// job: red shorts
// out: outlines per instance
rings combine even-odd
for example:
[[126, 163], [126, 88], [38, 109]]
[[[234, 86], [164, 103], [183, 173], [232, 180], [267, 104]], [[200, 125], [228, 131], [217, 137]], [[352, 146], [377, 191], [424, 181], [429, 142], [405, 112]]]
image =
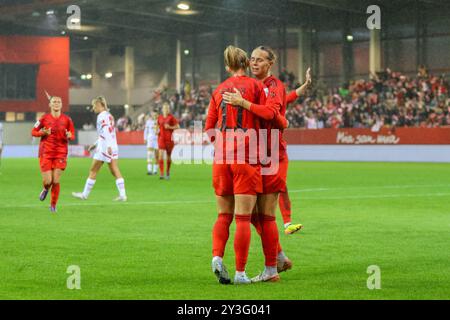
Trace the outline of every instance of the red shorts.
[[171, 140], [158, 139], [158, 149], [162, 150], [166, 150], [166, 151], [169, 155], [171, 154], [174, 147], [174, 142]]
[[287, 192], [287, 187], [286, 183], [287, 179], [288, 163], [288, 159], [286, 156], [284, 159], [280, 160], [279, 165], [278, 172], [273, 175], [262, 175], [263, 194], [269, 194], [283, 192]]
[[219, 164], [213, 163], [213, 172], [212, 176], [213, 180], [213, 187], [217, 196], [226, 196], [239, 194], [250, 195], [256, 195], [262, 192], [262, 182], [259, 165], [241, 164]]
[[40, 162], [40, 166], [41, 172], [46, 172], [55, 169], [65, 170], [65, 169], [67, 165], [67, 158], [63, 157], [65, 158], [39, 158]]

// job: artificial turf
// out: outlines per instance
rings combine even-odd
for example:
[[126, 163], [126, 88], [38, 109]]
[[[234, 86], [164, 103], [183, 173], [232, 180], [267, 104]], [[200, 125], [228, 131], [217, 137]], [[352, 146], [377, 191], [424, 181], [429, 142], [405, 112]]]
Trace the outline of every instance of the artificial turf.
[[[0, 171], [0, 299], [279, 299], [283, 300], [312, 299], [450, 299], [450, 164], [315, 162], [290, 162], [288, 179], [294, 222], [302, 222], [305, 227], [300, 233], [288, 236], [282, 233], [281, 216], [277, 216], [282, 247], [294, 264], [293, 269], [283, 274], [279, 283], [264, 283], [241, 286], [218, 284], [211, 270], [211, 230], [217, 214], [211, 182], [211, 167], [207, 165], [173, 165], [171, 180], [163, 182], [155, 176], [146, 176], [146, 161], [122, 159], [120, 165], [126, 183], [128, 203], [116, 203], [111, 200], [118, 194], [113, 179], [106, 167], [102, 171], [88, 201], [80, 201], [71, 197], [71, 191], [82, 191], [90, 163], [90, 159], [71, 159], [61, 181], [61, 194], [57, 215], [49, 213], [48, 200], [42, 204], [38, 199], [41, 183], [37, 159], [3, 159]], [[260, 240], [253, 231], [247, 272], [250, 277], [262, 271], [263, 257]], [[367, 289], [367, 268], [372, 265], [380, 266], [381, 274], [381, 290]], [[67, 268], [72, 265], [79, 266], [81, 274], [81, 290], [67, 289]], [[233, 226], [225, 257], [230, 274], [234, 275]]]

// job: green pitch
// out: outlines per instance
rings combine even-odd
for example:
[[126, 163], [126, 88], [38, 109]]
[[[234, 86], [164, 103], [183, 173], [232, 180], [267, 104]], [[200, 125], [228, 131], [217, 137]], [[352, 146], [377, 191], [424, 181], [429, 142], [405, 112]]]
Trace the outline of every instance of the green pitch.
[[[82, 191], [91, 159], [70, 159], [68, 168], [62, 179], [61, 196], [57, 215], [51, 215], [48, 209], [48, 199], [45, 204], [38, 201], [41, 183], [37, 159], [2, 159], [0, 179], [0, 299], [450, 299], [450, 164], [414, 164], [307, 162], [291, 162], [288, 183], [292, 202], [294, 222], [301, 222], [306, 226], [301, 233], [289, 236], [280, 235], [282, 245], [294, 264], [293, 270], [282, 274], [281, 282], [238, 286], [220, 286], [211, 271], [211, 229], [216, 217], [216, 210], [211, 182], [210, 166], [189, 165], [173, 166], [171, 181], [161, 181], [156, 177], [146, 175], [144, 160], [121, 160], [120, 165], [126, 181], [129, 203], [112, 203], [118, 191], [106, 167], [101, 173], [89, 200], [84, 202], [71, 198], [70, 192]], [[259, 238], [253, 233], [247, 273], [252, 277], [262, 270], [263, 257]], [[367, 268], [372, 265], [380, 266], [381, 274], [381, 290], [367, 289]], [[67, 290], [67, 268], [72, 265], [80, 266], [81, 290]], [[233, 230], [227, 248], [225, 261], [230, 273], [234, 275]], [[281, 229], [281, 216], [278, 220]]]

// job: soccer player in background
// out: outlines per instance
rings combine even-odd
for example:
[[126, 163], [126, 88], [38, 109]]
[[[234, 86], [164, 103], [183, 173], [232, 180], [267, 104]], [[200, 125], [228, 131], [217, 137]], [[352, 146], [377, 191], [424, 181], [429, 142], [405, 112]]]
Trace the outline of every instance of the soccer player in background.
[[[275, 216], [279, 193], [287, 191], [286, 184], [288, 161], [286, 149], [286, 143], [282, 136], [282, 130], [278, 130], [279, 150], [270, 150], [271, 135], [273, 134], [272, 129], [279, 129], [279, 125], [273, 120], [261, 122], [262, 128], [268, 129], [267, 144], [270, 154], [278, 156], [279, 164], [278, 172], [273, 175], [262, 175], [263, 193], [258, 195], [257, 210], [258, 214], [253, 217], [252, 222], [261, 237], [265, 259], [265, 267], [263, 272], [255, 278], [252, 278], [252, 282], [274, 282], [279, 280], [279, 273], [292, 268], [292, 263], [284, 253], [279, 242], [278, 235], [278, 231], [275, 220]], [[250, 61], [250, 67], [253, 75], [266, 86], [267, 98], [264, 105], [277, 109], [284, 118], [286, 110], [286, 91], [283, 83], [271, 74], [271, 69], [276, 60], [276, 56], [274, 52], [271, 48], [260, 46], [253, 50]], [[258, 106], [242, 97], [240, 91], [235, 89], [234, 92], [228, 92], [224, 94], [224, 99], [227, 103], [241, 107], [246, 110], [253, 112], [259, 109], [264, 110], [262, 105]]]
[[[293, 224], [291, 218], [291, 202], [289, 196], [288, 190], [286, 185], [286, 190], [279, 193], [279, 202], [278, 200], [280, 210], [283, 220], [285, 230], [285, 234], [292, 234], [302, 229], [304, 225], [300, 224]], [[311, 85], [312, 81], [310, 68], [306, 70], [305, 83], [296, 89], [292, 91], [287, 95], [286, 100], [286, 106], [293, 102], [298, 98], [306, 93], [306, 91]]]
[[106, 100], [102, 95], [92, 100], [92, 109], [97, 115], [97, 127], [98, 139], [96, 143], [89, 148], [89, 151], [96, 149], [93, 159], [88, 178], [86, 181], [83, 192], [79, 193], [73, 192], [72, 195], [76, 198], [86, 200], [88, 197], [95, 184], [97, 174], [105, 162], [107, 162], [111, 173], [115, 178], [116, 186], [120, 195], [114, 201], [127, 201], [127, 199], [124, 180], [118, 166], [118, 147], [116, 138], [114, 117], [109, 112]]
[[36, 137], [40, 137], [39, 152], [40, 167], [43, 181], [43, 190], [41, 191], [39, 199], [43, 201], [45, 200], [50, 189], [51, 189], [51, 201], [50, 210], [53, 214], [57, 212], [56, 206], [58, 201], [60, 190], [60, 178], [67, 165], [68, 146], [69, 140], [73, 140], [75, 136], [74, 126], [71, 118], [61, 112], [62, 106], [62, 101], [60, 97], [54, 96], [49, 96], [49, 101], [50, 113], [43, 115], [36, 123], [31, 132], [32, 136]]
[[157, 134], [158, 130], [157, 121], [157, 114], [152, 110], [149, 117], [146, 122], [145, 126], [144, 135], [144, 140], [147, 145], [147, 175], [157, 175], [158, 151], [158, 143]]
[[179, 124], [177, 120], [170, 112], [170, 106], [168, 103], [164, 103], [162, 107], [162, 114], [158, 118], [157, 123], [159, 128], [158, 139], [159, 158], [160, 180], [164, 179], [164, 154], [166, 155], [167, 167], [165, 179], [169, 180], [170, 176], [171, 160], [171, 154], [174, 147], [174, 143], [172, 139], [172, 135], [174, 130], [180, 128]]
[[[234, 243], [236, 269], [234, 284], [247, 284], [251, 283], [245, 272], [251, 236], [250, 224], [258, 193], [262, 191], [262, 183], [259, 160], [254, 164], [250, 163], [249, 147], [251, 142], [247, 139], [242, 139], [240, 143], [231, 143], [227, 142], [230, 138], [226, 131], [239, 132], [254, 130], [258, 133], [260, 119], [252, 112], [226, 104], [223, 100], [223, 94], [236, 88], [242, 92], [244, 97], [250, 101], [259, 104], [264, 104], [265, 98], [264, 88], [261, 82], [247, 76], [246, 72], [249, 62], [246, 52], [241, 49], [229, 45], [224, 52], [224, 57], [226, 69], [231, 76], [217, 87], [212, 96], [208, 111], [205, 128], [208, 135], [215, 138], [215, 151], [212, 176], [218, 211], [218, 217], [213, 228], [213, 250], [212, 269], [222, 285], [230, 283], [229, 275], [223, 261], [224, 252], [229, 236], [229, 228], [235, 215], [236, 221], [236, 229]], [[226, 159], [236, 159], [236, 152], [239, 147], [246, 147], [245, 157], [241, 163], [234, 161], [226, 161]], [[269, 111], [271, 119], [275, 116], [275, 112]], [[217, 135], [211, 133], [214, 128]]]

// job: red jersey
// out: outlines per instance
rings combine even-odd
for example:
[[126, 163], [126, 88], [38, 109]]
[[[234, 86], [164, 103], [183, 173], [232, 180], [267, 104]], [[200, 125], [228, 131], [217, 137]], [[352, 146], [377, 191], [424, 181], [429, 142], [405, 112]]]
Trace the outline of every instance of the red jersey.
[[[238, 89], [244, 99], [253, 103], [261, 104], [265, 104], [265, 97], [264, 86], [258, 81], [245, 75], [241, 76], [232, 76], [219, 85], [213, 93], [209, 106], [205, 127], [206, 131], [217, 127], [221, 131], [241, 129], [244, 131], [251, 129], [259, 130], [260, 126], [260, 120], [257, 115], [241, 107], [226, 104], [223, 100], [223, 93], [228, 92], [234, 93], [234, 88]], [[226, 139], [224, 136], [224, 149], [228, 152], [233, 152], [236, 156], [237, 144], [234, 144], [234, 148], [230, 150], [230, 145], [226, 146]], [[249, 142], [247, 138], [245, 141], [246, 146], [245, 161], [249, 163], [249, 157], [248, 146]]]
[[[39, 157], [42, 158], [52, 159], [59, 158], [66, 158], [68, 153], [68, 142], [75, 139], [75, 130], [71, 118], [64, 114], [62, 114], [57, 118], [50, 114], [44, 114], [37, 122], [32, 130], [32, 136], [37, 137], [41, 137], [39, 148]], [[40, 129], [45, 128], [52, 130], [49, 135], [45, 135]], [[71, 132], [72, 136], [69, 140], [66, 134], [67, 131]]]
[[171, 141], [172, 139], [172, 134], [174, 130], [170, 129], [166, 129], [165, 126], [166, 124], [172, 126], [174, 126], [178, 124], [177, 120], [172, 114], [168, 114], [167, 117], [162, 116], [164, 115], [159, 115], [157, 122], [159, 127], [159, 129], [158, 138], [163, 140], [166, 141]]
[[[284, 85], [280, 80], [273, 76], [270, 76], [264, 80], [264, 84], [266, 87], [267, 97], [265, 107], [269, 109], [276, 110], [283, 119], [286, 113], [286, 93]], [[261, 127], [268, 130], [268, 144], [267, 142], [268, 154], [270, 157], [271, 153], [270, 146], [271, 136], [271, 129], [279, 129], [279, 154], [280, 160], [284, 159], [287, 155], [286, 147], [287, 145], [283, 138], [283, 131], [277, 123], [277, 116], [273, 120], [262, 120]], [[264, 107], [265, 106], [256, 105], [252, 104], [251, 109], [253, 112], [259, 108]]]

